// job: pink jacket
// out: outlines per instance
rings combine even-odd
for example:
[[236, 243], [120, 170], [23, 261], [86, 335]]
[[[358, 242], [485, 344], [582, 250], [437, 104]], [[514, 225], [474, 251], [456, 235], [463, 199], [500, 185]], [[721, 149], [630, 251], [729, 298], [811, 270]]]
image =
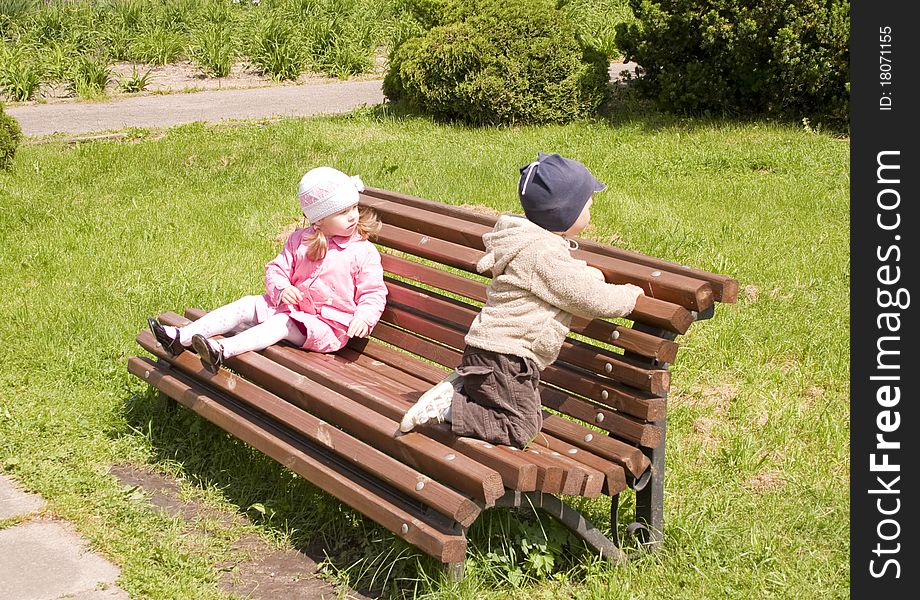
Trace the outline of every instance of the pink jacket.
[[[353, 317], [359, 317], [373, 329], [385, 308], [387, 289], [383, 280], [383, 273], [379, 252], [372, 243], [355, 235], [350, 238], [336, 237], [329, 239], [325, 258], [317, 262], [306, 257], [307, 246], [302, 244], [304, 236], [313, 232], [313, 227], [294, 231], [289, 237], [283, 249], [266, 267], [266, 301], [281, 312], [289, 312], [296, 320], [299, 312], [318, 316], [336, 330], [345, 331]], [[280, 293], [291, 285], [296, 286], [305, 295], [297, 307], [279, 306]]]

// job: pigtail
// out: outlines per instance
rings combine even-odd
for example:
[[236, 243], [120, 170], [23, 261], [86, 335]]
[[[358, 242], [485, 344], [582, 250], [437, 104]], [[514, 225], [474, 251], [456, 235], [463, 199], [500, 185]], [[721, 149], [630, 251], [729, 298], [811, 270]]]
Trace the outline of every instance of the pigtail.
[[372, 208], [359, 206], [359, 217], [356, 229], [361, 239], [366, 240], [380, 232], [382, 224], [376, 211]]
[[[381, 230], [382, 224], [376, 211], [371, 208], [359, 207], [359, 218], [356, 228], [356, 232], [362, 240], [366, 240], [375, 235]], [[325, 257], [328, 247], [328, 242], [326, 236], [319, 228], [314, 226], [313, 231], [304, 236], [302, 244], [307, 246], [307, 256], [310, 260], [317, 261], [321, 260]]]
[[319, 229], [314, 227], [313, 232], [304, 236], [302, 244], [307, 245], [307, 257], [313, 261], [318, 261], [323, 259], [326, 255], [328, 244], [326, 237]]

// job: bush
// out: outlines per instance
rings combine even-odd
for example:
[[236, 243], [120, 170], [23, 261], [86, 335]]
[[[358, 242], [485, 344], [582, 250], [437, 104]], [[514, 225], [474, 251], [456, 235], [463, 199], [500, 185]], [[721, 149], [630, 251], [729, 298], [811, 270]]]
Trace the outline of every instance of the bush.
[[658, 101], [661, 108], [689, 113], [757, 114], [796, 119], [809, 118], [834, 124], [848, 122], [849, 104], [849, 2], [844, 0], [761, 0], [754, 2], [739, 0], [629, 0], [637, 21], [617, 26], [616, 42], [628, 60], [641, 66], [645, 73], [636, 81], [639, 92]]
[[4, 112], [2, 103], [0, 103], [0, 169], [10, 169], [19, 143], [21, 138], [21, 130], [17, 121], [11, 116]]
[[416, 17], [423, 26], [432, 26], [424, 35], [409, 38], [393, 52], [383, 86], [385, 96], [392, 102], [405, 101], [408, 105], [441, 119], [461, 121], [475, 125], [538, 123], [564, 123], [595, 112], [606, 96], [609, 77], [607, 59], [603, 54], [585, 46], [577, 37], [571, 20], [549, 0], [474, 0], [470, 2], [418, 0], [414, 6]]

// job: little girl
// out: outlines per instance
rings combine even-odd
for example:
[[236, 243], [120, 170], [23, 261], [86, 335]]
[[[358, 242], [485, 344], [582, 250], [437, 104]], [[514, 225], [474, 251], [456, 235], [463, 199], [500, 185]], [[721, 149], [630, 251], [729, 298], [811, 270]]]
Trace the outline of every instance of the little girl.
[[[218, 367], [224, 360], [248, 351], [260, 350], [284, 339], [307, 350], [329, 353], [341, 349], [351, 337], [366, 337], [379, 319], [385, 307], [387, 293], [379, 253], [368, 237], [378, 232], [381, 225], [373, 209], [358, 209], [359, 194], [364, 188], [362, 181], [330, 167], [318, 167], [307, 172], [300, 181], [299, 198], [301, 209], [312, 226], [295, 230], [289, 237], [283, 249], [266, 267], [266, 293], [261, 296], [247, 296], [212, 311], [182, 328], [161, 325], [155, 318], [148, 318], [149, 327], [162, 347], [175, 356], [190, 346], [212, 368]], [[245, 331], [217, 341], [213, 336], [225, 333], [240, 325], [248, 326]]]

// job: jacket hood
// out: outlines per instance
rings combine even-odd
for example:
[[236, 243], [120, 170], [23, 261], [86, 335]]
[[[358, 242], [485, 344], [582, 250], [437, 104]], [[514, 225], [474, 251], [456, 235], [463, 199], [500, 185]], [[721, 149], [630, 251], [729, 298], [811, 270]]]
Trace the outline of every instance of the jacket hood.
[[502, 274], [507, 266], [518, 254], [532, 246], [557, 243], [568, 248], [568, 245], [562, 237], [548, 231], [519, 215], [502, 215], [497, 221], [492, 231], [481, 236], [487, 253], [477, 262], [477, 270], [481, 273], [491, 270], [493, 278]]

